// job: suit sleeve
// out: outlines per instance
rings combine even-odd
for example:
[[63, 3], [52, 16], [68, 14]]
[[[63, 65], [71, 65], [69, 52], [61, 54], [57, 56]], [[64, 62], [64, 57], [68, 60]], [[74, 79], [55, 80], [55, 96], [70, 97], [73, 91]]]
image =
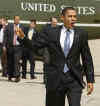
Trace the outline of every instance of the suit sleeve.
[[7, 39], [9, 34], [8, 33], [8, 27], [7, 25], [4, 31], [4, 36], [3, 43], [3, 47], [6, 47], [7, 46], [7, 42], [8, 40]]
[[95, 82], [94, 77], [94, 69], [93, 62], [90, 50], [88, 43], [88, 33], [86, 32], [84, 32], [82, 38], [81, 37], [82, 40], [81, 42], [82, 44], [81, 48], [82, 46], [81, 51], [82, 61], [84, 70], [86, 77], [88, 83], [92, 83]]
[[28, 48], [34, 51], [36, 51], [38, 49], [45, 47], [47, 47], [49, 43], [48, 40], [48, 34], [44, 31], [41, 32], [36, 34], [35, 35], [33, 38], [33, 40], [30, 40], [25, 37], [26, 38], [22, 39], [18, 38], [19, 42]]

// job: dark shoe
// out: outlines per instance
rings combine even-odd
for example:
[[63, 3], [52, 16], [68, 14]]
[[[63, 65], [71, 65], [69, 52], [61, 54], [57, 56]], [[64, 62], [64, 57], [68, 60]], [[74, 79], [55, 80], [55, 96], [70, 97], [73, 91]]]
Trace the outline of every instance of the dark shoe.
[[38, 77], [32, 76], [31, 75], [31, 79], [36, 79]]
[[16, 84], [18, 82], [20, 82], [20, 77], [16, 77], [15, 80]]
[[26, 75], [22, 75], [22, 79], [26, 79]]
[[2, 77], [7, 77], [7, 74], [4, 74], [3, 72]]
[[12, 78], [10, 77], [8, 77], [8, 81], [11, 82], [12, 82]]

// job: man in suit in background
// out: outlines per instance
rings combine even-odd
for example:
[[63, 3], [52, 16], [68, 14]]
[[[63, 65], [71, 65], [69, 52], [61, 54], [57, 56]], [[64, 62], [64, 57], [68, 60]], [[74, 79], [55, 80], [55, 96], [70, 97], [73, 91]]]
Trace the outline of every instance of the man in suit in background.
[[16, 29], [19, 28], [21, 28], [24, 32], [24, 28], [20, 23], [20, 17], [18, 16], [14, 16], [14, 23], [12, 24], [8, 24], [8, 26], [6, 28], [4, 38], [4, 43], [6, 47], [7, 51], [7, 60], [8, 74], [8, 80], [11, 81], [14, 76], [15, 78], [15, 82], [19, 82], [20, 80], [20, 63], [19, 63], [22, 56], [22, 47], [17, 39]]
[[[44, 49], [43, 56], [43, 62], [44, 60], [43, 68], [44, 74], [43, 79], [43, 83], [46, 84], [47, 82], [47, 73], [46, 68], [47, 70], [49, 65], [48, 64], [50, 60], [48, 59], [50, 59], [49, 56], [48, 48], [46, 47], [44, 48], [42, 49]], [[57, 25], [58, 21], [56, 17], [51, 17], [50, 20], [50, 24], [45, 24], [47, 25], [43, 26], [43, 30], [42, 28], [43, 31], [53, 28], [57, 27]]]
[[[27, 60], [29, 60], [30, 64], [30, 77], [31, 79], [35, 79], [36, 78], [34, 74], [35, 65], [34, 52], [29, 49], [25, 47], [23, 47], [24, 51], [23, 49], [23, 53], [22, 62], [23, 60], [22, 65], [22, 78], [26, 79], [27, 65]], [[30, 26], [25, 28], [25, 32], [26, 38], [32, 41], [34, 36], [38, 34], [37, 30], [36, 29], [36, 21], [37, 20], [33, 19], [31, 20], [30, 21]]]
[[[65, 106], [65, 98], [67, 95], [69, 105], [72, 106], [80, 106], [82, 91], [85, 86], [83, 79], [83, 70], [85, 74], [87, 82], [87, 89], [88, 87], [87, 94], [89, 95], [93, 92], [94, 74], [94, 70], [92, 58], [90, 50], [88, 43], [88, 33], [85, 31], [81, 29], [74, 26], [77, 20], [77, 11], [72, 7], [67, 7], [62, 10], [62, 14], [61, 18], [63, 21], [64, 25], [57, 28], [54, 28], [46, 30], [39, 35], [38, 37], [34, 37], [34, 42], [29, 41], [31, 40], [25, 39], [23, 32], [21, 30], [17, 31], [20, 33], [18, 35], [21, 39], [18, 38], [20, 42], [28, 47], [30, 47], [30, 49], [37, 49], [41, 47], [48, 47], [50, 58], [49, 66], [47, 70], [48, 71], [47, 74], [48, 74], [46, 90], [46, 106]], [[80, 55], [82, 58], [82, 63], [81, 65], [80, 59]]]
[[6, 27], [8, 24], [7, 19], [4, 17], [2, 17], [1, 20], [1, 25], [2, 25], [0, 29], [0, 55], [2, 67], [2, 76], [6, 77], [7, 75], [7, 59], [6, 56], [7, 58], [6, 54], [7, 55], [5, 50], [5, 46], [3, 45], [4, 39], [4, 31]]

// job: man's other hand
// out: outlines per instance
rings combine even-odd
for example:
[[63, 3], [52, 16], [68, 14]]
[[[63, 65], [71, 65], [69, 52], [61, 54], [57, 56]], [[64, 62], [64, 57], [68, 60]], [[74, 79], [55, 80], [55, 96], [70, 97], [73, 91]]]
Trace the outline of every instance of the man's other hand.
[[93, 89], [93, 83], [88, 83], [87, 86], [87, 95], [91, 95], [93, 91], [94, 87]]

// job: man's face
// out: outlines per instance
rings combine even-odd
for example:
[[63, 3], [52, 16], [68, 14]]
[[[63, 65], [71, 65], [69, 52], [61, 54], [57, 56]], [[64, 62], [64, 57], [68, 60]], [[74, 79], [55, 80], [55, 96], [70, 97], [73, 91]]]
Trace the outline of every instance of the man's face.
[[14, 22], [15, 24], [19, 24], [20, 20], [20, 17], [19, 16], [15, 16]]
[[30, 23], [30, 28], [35, 28], [36, 26], [37, 25], [33, 22]]
[[1, 20], [2, 24], [3, 25], [5, 26], [7, 23], [7, 21], [6, 20], [2, 18], [2, 22]]
[[65, 16], [62, 16], [62, 20], [63, 20], [65, 26], [69, 28], [72, 28], [76, 22], [77, 20], [77, 12], [74, 10], [67, 10], [65, 14]]
[[52, 25], [54, 27], [56, 27], [58, 22], [56, 18], [52, 18], [51, 26]]

